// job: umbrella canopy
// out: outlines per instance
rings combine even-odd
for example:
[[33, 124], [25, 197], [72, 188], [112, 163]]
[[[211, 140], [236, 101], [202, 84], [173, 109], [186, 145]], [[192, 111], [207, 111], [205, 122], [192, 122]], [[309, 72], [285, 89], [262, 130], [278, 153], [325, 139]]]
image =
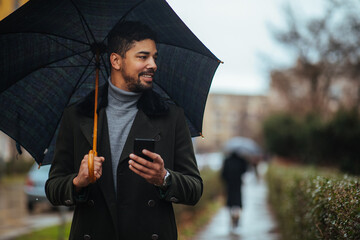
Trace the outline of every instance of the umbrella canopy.
[[[103, 86], [109, 75], [108, 57], [105, 52], [108, 32], [121, 21], [140, 21], [150, 26], [157, 34], [158, 39], [157, 46], [159, 54], [157, 62], [158, 68], [154, 82], [154, 90], [184, 109], [192, 136], [201, 135], [204, 108], [212, 78], [220, 62], [187, 27], [164, 0], [60, 0], [32, 0], [0, 22], [0, 129], [20, 144], [40, 163], [46, 164], [51, 162], [56, 133], [64, 108], [86, 96], [94, 87], [96, 66], [99, 68], [99, 84]], [[97, 51], [100, 55], [100, 63], [96, 64], [95, 57]]]
[[241, 137], [234, 137], [226, 142], [224, 146], [224, 151], [227, 153], [235, 153], [241, 156], [257, 156], [262, 155], [262, 151], [259, 145], [253, 140], [249, 138]]

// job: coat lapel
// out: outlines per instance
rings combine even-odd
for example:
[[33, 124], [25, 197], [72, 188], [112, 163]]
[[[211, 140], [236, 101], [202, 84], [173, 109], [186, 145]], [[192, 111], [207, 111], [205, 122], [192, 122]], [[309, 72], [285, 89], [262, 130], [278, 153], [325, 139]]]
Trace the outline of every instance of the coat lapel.
[[[101, 108], [99, 112], [98, 131], [98, 147], [97, 151], [99, 156], [103, 156], [105, 159], [102, 171], [103, 171], [102, 176], [96, 183], [100, 188], [102, 192], [110, 212], [115, 228], [119, 227], [118, 226], [117, 214], [116, 201], [115, 190], [113, 178], [112, 167], [112, 162], [110, 148], [108, 127], [107, 123], [106, 112], [105, 108]], [[93, 119], [87, 117], [82, 119], [80, 126], [82, 132], [92, 148], [93, 144], [93, 138], [92, 140], [93, 132]]]
[[98, 144], [99, 148], [98, 151], [98, 155], [105, 158], [102, 171], [103, 171], [102, 176], [97, 182], [99, 185], [108, 206], [110, 214], [111, 214], [115, 229], [118, 227], [117, 213], [116, 202], [115, 190], [113, 178], [112, 167], [112, 163], [110, 147], [109, 136], [107, 121], [106, 112], [105, 108], [103, 108], [99, 111], [99, 115], [98, 136], [99, 137]]
[[159, 129], [154, 126], [148, 116], [140, 109], [139, 109], [132, 126], [125, 144], [123, 151], [121, 155], [119, 164], [123, 162], [126, 159], [128, 159], [130, 154], [133, 153], [133, 149], [134, 143], [135, 138], [146, 138], [155, 139], [156, 141], [160, 140], [160, 133]]

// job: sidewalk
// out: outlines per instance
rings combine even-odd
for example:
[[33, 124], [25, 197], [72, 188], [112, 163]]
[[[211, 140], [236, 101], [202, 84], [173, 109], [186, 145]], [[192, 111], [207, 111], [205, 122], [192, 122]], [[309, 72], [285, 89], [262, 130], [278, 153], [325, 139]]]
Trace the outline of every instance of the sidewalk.
[[[244, 174], [242, 191], [243, 195], [243, 209], [240, 220], [240, 225], [238, 233], [236, 235], [230, 233], [230, 219], [228, 209], [224, 207], [218, 212], [206, 228], [193, 238], [195, 240], [277, 240], [278, 238], [276, 231], [276, 224], [272, 216], [269, 211], [267, 203], [267, 186], [263, 179], [258, 182], [253, 171]], [[262, 165], [261, 164], [259, 173], [264, 173], [266, 166]]]

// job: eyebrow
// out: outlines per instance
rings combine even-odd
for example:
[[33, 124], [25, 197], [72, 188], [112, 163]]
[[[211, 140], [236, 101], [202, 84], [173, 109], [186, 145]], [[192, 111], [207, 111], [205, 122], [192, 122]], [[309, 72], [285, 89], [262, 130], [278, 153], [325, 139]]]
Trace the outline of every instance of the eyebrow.
[[[141, 51], [136, 54], [141, 54], [150, 55], [150, 52], [146, 51]], [[158, 52], [156, 52], [155, 55], [156, 57], [158, 54]]]

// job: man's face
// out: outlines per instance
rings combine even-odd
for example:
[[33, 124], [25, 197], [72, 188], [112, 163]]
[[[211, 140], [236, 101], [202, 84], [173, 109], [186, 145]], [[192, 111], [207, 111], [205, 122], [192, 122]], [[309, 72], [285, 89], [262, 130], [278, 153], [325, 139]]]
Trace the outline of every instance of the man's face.
[[155, 72], [157, 70], [157, 66], [155, 62], [157, 57], [157, 51], [155, 41], [148, 39], [140, 41], [135, 41], [131, 49], [126, 52], [125, 57], [121, 59], [122, 64], [121, 65], [120, 73], [124, 80], [124, 84], [125, 90], [133, 92], [141, 92], [146, 90], [152, 88], [153, 81]]

